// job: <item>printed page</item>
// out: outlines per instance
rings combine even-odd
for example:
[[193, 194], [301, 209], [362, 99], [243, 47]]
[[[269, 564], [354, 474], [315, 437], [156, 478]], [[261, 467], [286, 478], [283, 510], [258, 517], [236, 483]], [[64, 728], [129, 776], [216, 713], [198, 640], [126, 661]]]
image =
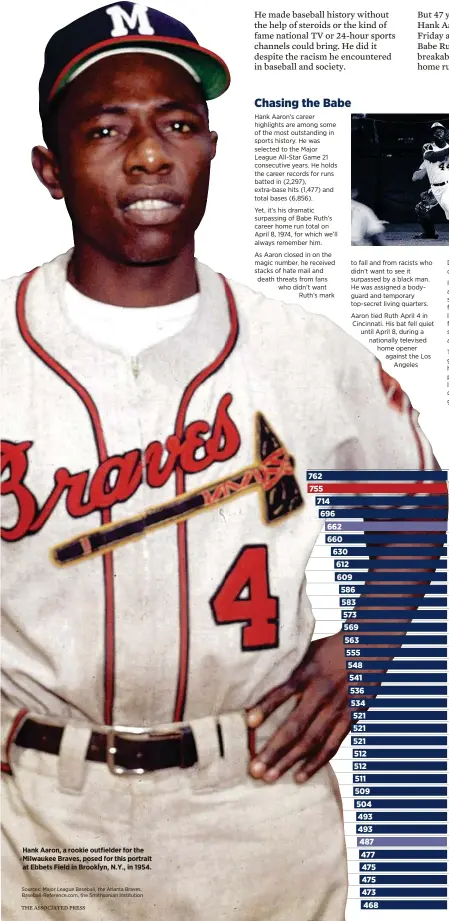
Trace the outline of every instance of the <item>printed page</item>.
[[[420, 660], [421, 680], [400, 638], [393, 653], [397, 669], [378, 730], [373, 730], [374, 717], [352, 719], [351, 730], [331, 760], [342, 798], [347, 867], [341, 854], [336, 863], [349, 883], [345, 921], [358, 921], [377, 910], [385, 921], [438, 919], [447, 914], [447, 676], [446, 565], [445, 533], [449, 447], [449, 3], [430, 0], [404, 5], [401, 0], [320, 4], [271, 2], [214, 4], [201, 0], [158, 0], [158, 10], [185, 23], [200, 43], [225, 61], [232, 77], [228, 91], [208, 103], [210, 129], [218, 133], [217, 152], [212, 162], [206, 212], [195, 235], [196, 259], [240, 286], [313, 317], [306, 330], [321, 330], [321, 315], [352, 337], [350, 341], [326, 324], [319, 365], [298, 345], [298, 392], [328, 394], [336, 360], [357, 389], [356, 342], [378, 359], [378, 372], [397, 427], [409, 419], [421, 447], [414, 477], [380, 458], [370, 478], [342, 461], [332, 478], [318, 462], [299, 472], [319, 521], [308, 532], [307, 592], [315, 621], [308, 639], [333, 636], [343, 627], [351, 701], [372, 692], [359, 685], [355, 653], [362, 623], [354, 612], [362, 589], [353, 565], [373, 567], [373, 553], [360, 554], [382, 522], [400, 517], [406, 496], [416, 497], [404, 529], [416, 556], [427, 545], [427, 596], [421, 595], [406, 642], [418, 643], [422, 624], [433, 630]], [[45, 46], [53, 32], [97, 8], [94, 0], [22, 0], [15, 25], [2, 36], [3, 111], [1, 279], [22, 275], [73, 247], [72, 225], [63, 201], [54, 199], [32, 171], [31, 149], [43, 143], [37, 96]], [[84, 910], [94, 919], [147, 917], [138, 901], [159, 858], [157, 842], [127, 848], [112, 822], [110, 854], [95, 855], [77, 812], [79, 799], [74, 797], [72, 884], [54, 900], [57, 854], [48, 853], [48, 891], [33, 879], [35, 836], [19, 831], [15, 847], [22, 850], [22, 874], [16, 881], [14, 904], [5, 905], [5, 918], [15, 919], [33, 905], [48, 917], [59, 903], [65, 911]], [[243, 555], [233, 571], [234, 596], [227, 582], [230, 562], [222, 567], [223, 583], [210, 585], [214, 630], [234, 621], [228, 607], [251, 597], [251, 560]], [[228, 909], [219, 917], [250, 921], [274, 916], [264, 899], [290, 886], [292, 869], [279, 859], [277, 841], [267, 836], [259, 916]], [[229, 404], [221, 402], [215, 417], [216, 465], [198, 481], [202, 487], [234, 475], [232, 459], [221, 473], [219, 449], [231, 428]], [[86, 884], [86, 864], [95, 857], [98, 863], [117, 860], [124, 884], [108, 899], [97, 883]], [[389, 458], [389, 431], [381, 430], [384, 416], [364, 397], [355, 411], [367, 444], [381, 441]], [[117, 3], [109, 14], [116, 35], [145, 33], [146, 6]], [[87, 529], [112, 524], [98, 506], [87, 524], [82, 516], [87, 493], [78, 500], [67, 543], [90, 541]], [[258, 375], [277, 388], [284, 358], [262, 342]], [[172, 861], [173, 886], [185, 887], [191, 917], [204, 920], [177, 855]], [[343, 921], [343, 915], [313, 913], [298, 894], [297, 913], [287, 916], [302, 921]], [[365, 497], [377, 514], [366, 542], [356, 540], [365, 518], [356, 514]], [[216, 831], [199, 817], [191, 836], [202, 838], [205, 864]], [[345, 391], [332, 419], [324, 413], [309, 437], [338, 425], [348, 395]], [[392, 555], [392, 542], [384, 532], [376, 545], [378, 571]], [[162, 451], [176, 437], [171, 416], [154, 437]], [[335, 824], [325, 834], [313, 813], [305, 836], [330, 841]], [[400, 699], [410, 714], [394, 716], [401, 670], [410, 684]], [[44, 679], [36, 710], [53, 720]], [[377, 610], [369, 621], [381, 644], [389, 645]], [[35, 482], [37, 509], [56, 496]], [[318, 862], [310, 880], [311, 892], [329, 871]], [[129, 499], [122, 520], [135, 519], [143, 508]], [[197, 509], [169, 511], [177, 528]], [[173, 500], [174, 476], [161, 492], [163, 508]], [[189, 567], [203, 565], [206, 547], [192, 551]], [[112, 800], [105, 795], [105, 809], [113, 810], [121, 795], [119, 776]], [[344, 517], [357, 525], [337, 532], [331, 519]], [[130, 695], [134, 664], [120, 666]], [[176, 787], [163, 779], [163, 795], [176, 802]], [[264, 600], [274, 604], [275, 590], [266, 576]], [[251, 875], [251, 827], [247, 830], [247, 873]], [[295, 413], [294, 404], [279, 408], [280, 419]], [[237, 474], [254, 468], [256, 461], [242, 460]], [[74, 622], [65, 616], [61, 627], [69, 638]], [[171, 837], [177, 837], [177, 811], [173, 804]], [[208, 675], [204, 695], [212, 693], [216, 676]], [[69, 703], [58, 712], [71, 716], [79, 711]], [[275, 425], [274, 444], [288, 451]], [[193, 889], [209, 886], [206, 870]], [[432, 453], [436, 468], [420, 482], [419, 471], [433, 467]], [[247, 687], [247, 659], [238, 679]], [[89, 561], [70, 571], [79, 579]], [[256, 678], [248, 707], [258, 701]], [[428, 509], [437, 512], [424, 534]], [[190, 717], [208, 712], [205, 700]], [[118, 498], [112, 521], [122, 521]], [[160, 696], [172, 685], [161, 676]], [[285, 798], [285, 816], [292, 810], [290, 792]], [[17, 445], [29, 438], [26, 432], [11, 439]], [[246, 380], [240, 386], [257, 389], [258, 381]], [[308, 849], [298, 840], [299, 862]], [[238, 826], [235, 845], [243, 862]], [[58, 468], [68, 467], [62, 448]], [[385, 600], [394, 621], [394, 601]], [[46, 467], [45, 451], [37, 463]], [[344, 506], [344, 495], [356, 500]]]

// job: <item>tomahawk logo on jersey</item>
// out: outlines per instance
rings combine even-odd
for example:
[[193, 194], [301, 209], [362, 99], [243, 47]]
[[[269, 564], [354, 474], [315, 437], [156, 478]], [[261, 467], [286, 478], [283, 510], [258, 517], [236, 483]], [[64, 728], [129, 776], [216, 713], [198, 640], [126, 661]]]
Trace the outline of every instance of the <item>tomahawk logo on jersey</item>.
[[[141, 354], [137, 379], [128, 359], [97, 344], [80, 340], [63, 307], [67, 257], [60, 257], [24, 280], [3, 283], [9, 327], [4, 337], [4, 389], [15, 396], [4, 403], [15, 408], [4, 421], [3, 470], [4, 606], [14, 630], [7, 637], [7, 692], [16, 703], [34, 707], [42, 686], [54, 714], [66, 711], [97, 723], [156, 723], [243, 708], [287, 675], [307, 649], [313, 632], [313, 615], [305, 591], [305, 567], [321, 526], [305, 485], [307, 468], [415, 468], [433, 463], [429, 446], [417, 427], [417, 416], [396, 382], [380, 369], [374, 357], [325, 318], [306, 313], [300, 307], [272, 302], [197, 265], [201, 291], [195, 354], [184, 352], [182, 336], [175, 336]], [[40, 406], [51, 406], [51, 413], [41, 414]], [[130, 661], [133, 665], [132, 687], [128, 678]]]
[[[160, 463], [163, 447], [160, 442], [151, 442], [143, 455], [137, 449], [119, 457], [110, 457], [99, 466], [93, 475], [86, 471], [73, 474], [66, 468], [59, 468], [54, 475], [55, 486], [41, 509], [35, 497], [25, 484], [31, 441], [12, 443], [4, 440], [1, 444], [1, 470], [10, 474], [2, 483], [2, 495], [14, 495], [18, 508], [16, 525], [2, 528], [2, 538], [8, 541], [15, 541], [41, 530], [64, 492], [67, 512], [73, 518], [82, 517], [102, 508], [110, 509], [131, 497], [145, 479], [149, 486], [158, 487], [168, 481], [176, 463], [185, 472], [192, 474], [205, 469], [214, 462], [222, 462], [235, 454], [240, 446], [240, 435], [226, 411], [233, 398], [227, 393], [220, 400], [212, 428], [202, 420], [189, 425], [182, 440], [173, 435], [165, 441], [169, 454], [161, 467], [152, 465], [155, 455]], [[266, 494], [264, 516], [266, 523], [276, 522], [302, 505], [301, 493], [293, 475], [293, 460], [286, 452], [260, 413], [256, 415], [257, 458], [253, 466], [180, 497], [176, 501], [163, 504], [117, 524], [104, 526], [54, 549], [52, 556], [55, 562], [62, 565], [92, 556], [96, 553], [107, 552], [158, 527], [185, 519], [203, 509], [209, 509], [257, 487]], [[198, 435], [210, 432], [208, 441]], [[194, 456], [197, 450], [202, 451], [201, 459]]]

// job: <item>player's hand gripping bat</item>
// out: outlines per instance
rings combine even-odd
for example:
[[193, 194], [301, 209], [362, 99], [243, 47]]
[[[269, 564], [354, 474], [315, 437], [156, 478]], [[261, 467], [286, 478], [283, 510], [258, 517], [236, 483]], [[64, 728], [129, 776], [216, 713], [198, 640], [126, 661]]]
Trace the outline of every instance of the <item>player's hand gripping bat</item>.
[[147, 508], [137, 516], [100, 527], [54, 547], [51, 551], [52, 560], [59, 566], [81, 561], [115, 549], [123, 543], [142, 538], [149, 531], [170, 523], [177, 523], [196, 513], [221, 504], [237, 495], [258, 489], [262, 500], [263, 517], [267, 525], [275, 522], [298, 509], [303, 503], [301, 493], [293, 472], [293, 461], [268, 424], [262, 414], [256, 413], [256, 463], [241, 470], [232, 476], [223, 478], [196, 490], [154, 507]]

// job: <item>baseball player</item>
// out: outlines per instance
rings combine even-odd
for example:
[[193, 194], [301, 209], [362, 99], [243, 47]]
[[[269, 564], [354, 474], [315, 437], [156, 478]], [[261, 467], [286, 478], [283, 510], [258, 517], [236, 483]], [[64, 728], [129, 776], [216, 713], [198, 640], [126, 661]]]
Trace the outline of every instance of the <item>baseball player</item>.
[[384, 224], [379, 219], [371, 208], [357, 200], [358, 193], [358, 189], [354, 188], [351, 191], [351, 246], [371, 245], [376, 246], [385, 245], [384, 228]]
[[35, 171], [54, 199], [64, 199], [73, 226], [74, 248], [46, 265], [2, 284], [4, 417], [3, 424], [3, 801], [4, 919], [16, 919], [22, 907], [37, 911], [33, 918], [69, 918], [77, 908], [95, 919], [278, 921], [343, 921], [348, 883], [339, 793], [329, 762], [349, 728], [344, 650], [340, 634], [313, 642], [313, 613], [305, 591], [305, 568], [321, 526], [306, 484], [306, 469], [432, 467], [432, 453], [406, 396], [368, 351], [325, 318], [262, 296], [194, 261], [194, 233], [203, 216], [217, 137], [209, 128], [206, 102], [228, 89], [229, 71], [218, 55], [201, 47], [186, 26], [155, 10], [124, 1], [89, 13], [55, 34], [47, 46], [39, 96], [45, 143], [32, 151]]
[[[415, 239], [439, 239], [430, 213], [440, 204], [441, 195], [438, 199], [434, 192], [434, 188], [444, 191], [445, 181], [440, 181], [440, 176], [444, 176], [444, 170], [447, 163], [447, 156], [441, 161], [429, 162], [426, 154], [435, 150], [438, 154], [448, 146], [445, 127], [439, 122], [434, 122], [431, 127], [435, 143], [426, 143], [423, 147], [423, 161], [418, 169], [412, 174], [412, 181], [418, 181], [427, 176], [431, 185], [429, 189], [421, 193], [420, 200], [415, 207], [416, 214], [423, 229], [422, 233], [415, 235]], [[432, 184], [432, 176], [435, 181]]]

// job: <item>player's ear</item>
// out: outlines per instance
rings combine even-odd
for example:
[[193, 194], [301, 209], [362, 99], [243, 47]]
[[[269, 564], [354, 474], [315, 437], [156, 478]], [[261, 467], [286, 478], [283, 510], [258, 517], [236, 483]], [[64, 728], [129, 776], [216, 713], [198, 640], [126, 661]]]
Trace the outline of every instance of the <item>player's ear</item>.
[[211, 154], [210, 158], [211, 160], [215, 157], [216, 153], [218, 138], [218, 134], [214, 131], [210, 131], [209, 138], [210, 136]]
[[35, 172], [41, 182], [48, 190], [53, 199], [59, 200], [65, 198], [59, 180], [59, 167], [55, 155], [44, 146], [35, 146], [32, 151], [32, 164]]

